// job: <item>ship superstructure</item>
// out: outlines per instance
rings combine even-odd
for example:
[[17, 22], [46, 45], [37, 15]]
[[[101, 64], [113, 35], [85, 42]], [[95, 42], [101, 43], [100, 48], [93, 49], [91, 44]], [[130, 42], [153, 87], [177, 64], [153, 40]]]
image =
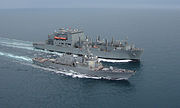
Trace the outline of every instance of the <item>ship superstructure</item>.
[[74, 29], [66, 29], [62, 28], [48, 35], [48, 40], [44, 43], [33, 43], [34, 48], [41, 49], [45, 49], [50, 51], [54, 51], [58, 52], [65, 53], [80, 55], [85, 55], [87, 54], [87, 50], [85, 50], [86, 44], [88, 41], [88, 46], [90, 50], [93, 54], [99, 58], [109, 59], [122, 60], [140, 60], [140, 57], [143, 51], [141, 48], [137, 48], [133, 45], [129, 45], [127, 41], [122, 42], [120, 41], [114, 41], [113, 37], [110, 43], [107, 39], [103, 40], [100, 39], [100, 36], [97, 37], [96, 41], [92, 41], [88, 40], [88, 38], [84, 33], [82, 30]]
[[65, 73], [70, 73], [71, 71], [76, 72], [78, 72], [75, 74], [87, 75], [85, 76], [92, 77], [96, 77], [104, 79], [117, 80], [126, 80], [131, 77], [131, 76], [135, 74], [135, 71], [131, 70], [123, 69], [116, 69], [111, 66], [109, 67], [105, 67], [98, 61], [97, 57], [93, 56], [89, 54], [89, 55], [80, 56], [76, 56], [64, 54], [64, 55], [61, 56], [56, 58], [51, 58], [45, 57], [47, 58], [40, 57], [34, 58], [32, 59], [34, 64], [47, 68], [50, 68], [55, 69], [61, 71], [62, 71]]

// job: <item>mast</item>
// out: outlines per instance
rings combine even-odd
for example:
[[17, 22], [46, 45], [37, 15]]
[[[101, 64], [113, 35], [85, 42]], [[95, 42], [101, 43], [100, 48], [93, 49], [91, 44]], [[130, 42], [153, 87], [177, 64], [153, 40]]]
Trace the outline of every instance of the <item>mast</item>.
[[127, 40], [128, 42], [128, 36], [126, 36], [125, 42], [125, 46], [129, 45], [128, 44]]
[[114, 38], [112, 37], [111, 45], [113, 45], [114, 41]]
[[106, 39], [105, 38], [106, 50], [107, 51], [108, 44], [108, 40]]
[[96, 38], [96, 44], [98, 41], [98, 35]]
[[100, 41], [100, 34], [98, 37], [98, 41]]
[[87, 37], [85, 45], [85, 50], [86, 48], [88, 58], [92, 55], [91, 51], [89, 49], [89, 41]]
[[79, 48], [81, 44], [80, 40], [81, 42], [81, 38], [79, 36]]
[[100, 35], [98, 35], [96, 41], [96, 42], [100, 42]]

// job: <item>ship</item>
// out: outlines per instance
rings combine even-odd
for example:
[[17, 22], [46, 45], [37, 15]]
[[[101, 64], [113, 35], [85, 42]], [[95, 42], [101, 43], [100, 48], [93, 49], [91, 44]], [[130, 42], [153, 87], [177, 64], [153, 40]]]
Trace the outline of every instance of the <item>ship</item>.
[[33, 63], [36, 65], [47, 68], [54, 69], [60, 71], [62, 71], [66, 73], [76, 72], [79, 74], [87, 76], [90, 78], [96, 78], [112, 80], [128, 80], [131, 76], [135, 74], [135, 71], [131, 70], [114, 68], [112, 66], [108, 67], [104, 67], [100, 61], [99, 63], [97, 56], [92, 56], [92, 54], [81, 56], [75, 56], [72, 54], [64, 54], [61, 56], [59, 56], [55, 58], [53, 57], [36, 57], [32, 59]]
[[89, 37], [85, 36], [84, 31], [77, 29], [69, 29], [61, 28], [59, 29], [48, 35], [48, 40], [42, 43], [43, 42], [35, 42], [33, 43], [33, 47], [37, 49], [41, 49], [45, 50], [58, 52], [63, 53], [71, 54], [75, 54], [80, 56], [87, 55], [87, 53], [85, 50], [85, 46], [87, 39], [89, 42], [89, 46], [92, 53], [99, 58], [103, 59], [120, 60], [127, 60], [140, 61], [140, 57], [143, 51], [143, 49], [141, 48], [136, 48], [134, 44], [129, 45], [127, 41], [127, 40], [120, 42], [122, 41], [116, 40], [116, 41], [112, 38], [111, 42], [106, 39], [101, 40], [100, 36], [97, 36], [97, 37], [96, 41], [93, 41], [87, 38]]

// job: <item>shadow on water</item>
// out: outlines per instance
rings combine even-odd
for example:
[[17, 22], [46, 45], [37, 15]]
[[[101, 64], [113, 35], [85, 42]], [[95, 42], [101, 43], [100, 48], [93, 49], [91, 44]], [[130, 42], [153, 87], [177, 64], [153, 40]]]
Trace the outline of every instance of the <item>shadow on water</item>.
[[68, 80], [66, 79], [71, 80], [75, 81], [73, 82], [78, 82], [84, 85], [84, 84], [88, 86], [90, 86], [92, 83], [92, 85], [101, 84], [111, 84], [119, 86], [129, 87], [133, 86], [130, 82], [129, 80], [114, 80], [104, 79], [100, 79], [86, 78], [81, 78], [75, 77], [73, 78], [72, 76], [68, 76], [61, 74], [57, 75], [60, 77], [62, 77], [60, 79], [64, 78], [62, 79], [64, 79]]
[[98, 79], [100, 80], [92, 79], [76, 79], [80, 81], [77, 81], [81, 83], [81, 90], [92, 92], [96, 91], [101, 93], [105, 93], [104, 92], [108, 94], [110, 93], [113, 93], [111, 94], [112, 96], [114, 92], [116, 94], [126, 93], [124, 94], [126, 94], [136, 91], [135, 87], [134, 85], [129, 82], [131, 81], [125, 80], [112, 80]]
[[73, 78], [73, 79], [69, 77], [69, 79], [71, 79], [77, 81], [83, 85], [83, 89], [84, 87], [87, 88], [92, 87], [96, 87], [100, 85], [107, 86], [112, 86], [117, 87], [120, 88], [118, 87], [125, 88], [129, 88], [133, 89], [134, 87], [134, 85], [129, 82], [131, 81], [125, 80], [112, 80], [102, 79], [98, 79], [84, 78]]
[[[114, 80], [100, 79], [92, 79], [92, 82], [95, 82], [100, 81], [101, 83], [114, 84], [119, 84], [127, 86], [131, 85], [129, 81], [127, 80]], [[88, 80], [90, 80], [89, 78]]]

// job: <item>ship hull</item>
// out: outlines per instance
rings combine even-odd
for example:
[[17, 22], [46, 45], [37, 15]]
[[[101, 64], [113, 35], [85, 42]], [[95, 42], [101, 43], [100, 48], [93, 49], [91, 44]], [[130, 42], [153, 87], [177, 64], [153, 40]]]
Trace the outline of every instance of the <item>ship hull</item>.
[[[139, 61], [140, 59], [140, 57], [143, 51], [141, 50], [126, 50], [118, 49], [111, 51], [105, 52], [107, 51], [101, 51], [97, 48], [91, 48], [90, 50], [93, 54], [93, 55], [98, 57], [99, 58], [107, 59], [122, 60], [128, 60]], [[80, 55], [86, 55], [87, 53], [87, 51], [79, 48], [68, 47], [62, 46], [63, 47], [59, 46], [45, 44], [41, 44], [35, 43], [33, 45], [34, 48], [39, 49], [47, 50], [52, 51], [63, 53], [75, 54]]]
[[91, 78], [91, 77], [94, 78], [94, 77], [103, 79], [114, 80], [127, 80], [133, 75], [134, 75], [135, 72], [116, 72], [108, 71], [100, 70], [96, 71], [90, 70], [86, 67], [80, 67], [82, 66], [78, 67], [80, 66], [75, 67], [71, 66], [58, 64], [47, 61], [42, 63], [38, 61], [34, 60], [33, 61], [34, 64], [42, 67], [54, 69], [60, 71], [62, 71], [66, 73], [72, 73], [72, 70], [74, 74], [78, 74], [87, 76]]

